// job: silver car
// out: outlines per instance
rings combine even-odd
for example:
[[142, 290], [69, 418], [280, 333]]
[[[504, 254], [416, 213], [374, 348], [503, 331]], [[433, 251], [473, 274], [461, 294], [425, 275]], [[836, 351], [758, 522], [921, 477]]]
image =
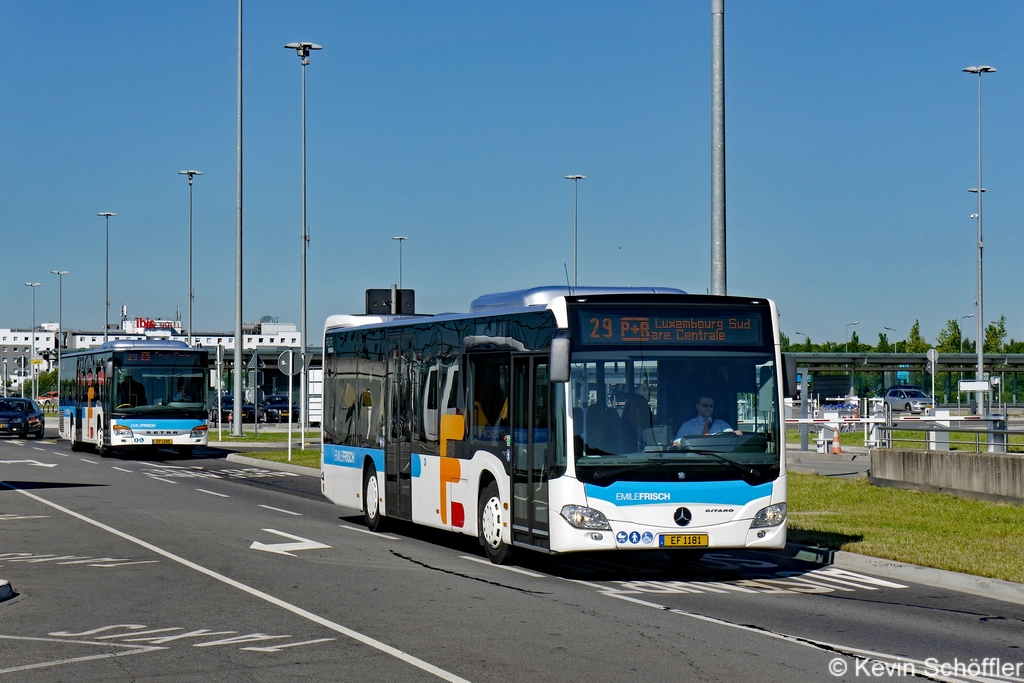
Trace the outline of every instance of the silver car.
[[935, 400], [919, 389], [906, 387], [904, 388], [895, 387], [888, 390], [884, 397], [885, 402], [894, 410], [906, 411], [916, 413], [925, 411], [935, 407]]

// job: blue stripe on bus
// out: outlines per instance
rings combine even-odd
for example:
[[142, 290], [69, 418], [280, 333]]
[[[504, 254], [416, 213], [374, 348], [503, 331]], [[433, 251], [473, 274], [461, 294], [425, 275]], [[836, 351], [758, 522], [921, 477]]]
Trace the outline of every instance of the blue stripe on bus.
[[117, 424], [126, 426], [132, 429], [144, 429], [189, 430], [195, 427], [206, 424], [206, 420], [196, 419], [170, 419], [153, 417], [155, 418], [115, 418]]
[[715, 504], [744, 505], [755, 499], [770, 496], [773, 486], [771, 482], [754, 486], [738, 480], [711, 482], [667, 482], [661, 483], [618, 481], [606, 487], [585, 484], [585, 491], [588, 497], [609, 502], [618, 505], [681, 504], [685, 503], [698, 504]]
[[365, 457], [369, 456], [373, 461], [378, 472], [384, 471], [384, 451], [379, 449], [370, 449], [330, 444], [323, 444], [323, 464], [355, 468], [362, 468]]

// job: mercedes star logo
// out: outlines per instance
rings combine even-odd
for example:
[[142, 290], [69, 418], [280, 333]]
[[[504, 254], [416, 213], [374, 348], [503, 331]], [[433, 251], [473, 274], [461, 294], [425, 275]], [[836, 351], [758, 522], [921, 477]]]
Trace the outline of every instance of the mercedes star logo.
[[686, 507], [679, 507], [674, 513], [673, 518], [676, 524], [680, 526], [685, 526], [689, 524], [692, 518], [691, 512]]

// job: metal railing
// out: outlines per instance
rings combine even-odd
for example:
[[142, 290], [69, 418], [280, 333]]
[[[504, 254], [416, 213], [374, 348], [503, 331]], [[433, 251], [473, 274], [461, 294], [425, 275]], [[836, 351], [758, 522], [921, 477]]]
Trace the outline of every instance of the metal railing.
[[[973, 452], [1024, 453], [1024, 430], [993, 429], [989, 428], [961, 429], [937, 426], [885, 425], [878, 425], [876, 429], [880, 432], [877, 448], [893, 448], [894, 443], [924, 444], [924, 450], [953, 450], [951, 446], [973, 446]], [[973, 442], [969, 440], [954, 441], [950, 439], [941, 441], [943, 448], [934, 448], [939, 441], [931, 435], [940, 433], [945, 434], [962, 433], [974, 435]], [[925, 434], [924, 438], [895, 437], [892, 433], [897, 431], [904, 432], [921, 432]], [[1023, 438], [1021, 443], [1011, 443], [1011, 435]], [[1001, 437], [996, 439], [989, 438], [990, 436]], [[958, 448], [955, 450], [969, 450]]]

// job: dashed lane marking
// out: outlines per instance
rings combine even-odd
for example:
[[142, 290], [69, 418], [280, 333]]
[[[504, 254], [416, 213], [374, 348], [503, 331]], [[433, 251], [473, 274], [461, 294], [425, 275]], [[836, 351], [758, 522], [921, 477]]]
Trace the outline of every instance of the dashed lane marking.
[[168, 479], [162, 478], [158, 476], [152, 475], [147, 475], [149, 478], [167, 483], [172, 484], [176, 484], [179, 483]]
[[522, 574], [536, 578], [545, 578], [546, 575], [530, 571], [515, 567], [504, 565], [496, 565], [484, 558], [480, 558], [469, 556], [460, 556], [460, 559], [462, 559], [513, 572]]
[[64, 457], [68, 457], [70, 456], [66, 453], [53, 451], [52, 453]]
[[197, 491], [220, 497], [224, 497], [225, 498], [230, 497], [229, 495], [215, 492], [211, 491], [205, 489], [197, 488]]
[[80, 461], [85, 462], [91, 464], [99, 464], [95, 461], [94, 461], [84, 458], [80, 458], [79, 457]]
[[122, 472], [131, 473], [135, 473], [131, 470], [115, 466], [111, 466], [111, 468]]
[[295, 512], [274, 507], [262, 504], [260, 504], [257, 506], [267, 509], [287, 514], [297, 516], [302, 516], [302, 513]]
[[31, 519], [47, 518], [49, 515], [20, 515], [16, 513], [0, 513], [0, 521], [7, 521]]
[[386, 534], [374, 532], [367, 529], [345, 525], [338, 525], [340, 528], [351, 531], [367, 534], [379, 538], [398, 541], [402, 538]]

